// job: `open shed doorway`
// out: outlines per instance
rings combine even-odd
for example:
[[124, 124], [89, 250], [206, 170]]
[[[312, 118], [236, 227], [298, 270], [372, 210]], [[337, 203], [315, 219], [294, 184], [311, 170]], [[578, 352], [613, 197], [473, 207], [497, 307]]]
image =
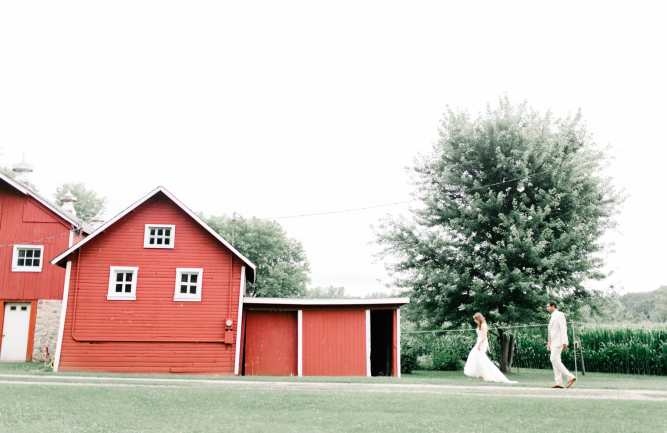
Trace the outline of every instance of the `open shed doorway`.
[[371, 310], [370, 313], [371, 360], [371, 376], [392, 376], [392, 367], [393, 363], [392, 352], [393, 326], [393, 316], [394, 310]]

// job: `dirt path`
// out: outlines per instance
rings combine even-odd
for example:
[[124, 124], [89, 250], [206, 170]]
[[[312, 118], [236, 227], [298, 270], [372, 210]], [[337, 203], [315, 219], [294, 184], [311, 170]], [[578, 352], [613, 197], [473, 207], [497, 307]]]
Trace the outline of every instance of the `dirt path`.
[[332, 383], [312, 382], [258, 381], [222, 380], [194, 379], [126, 378], [84, 376], [47, 376], [0, 374], [0, 385], [41, 386], [122, 387], [147, 388], [218, 388], [278, 390], [286, 391], [335, 392], [364, 393], [420, 393], [457, 395], [532, 398], [636, 400], [656, 401], [667, 402], [667, 391], [643, 390], [620, 390], [573, 388], [567, 389], [557, 389], [509, 386], [474, 386], [415, 384]]

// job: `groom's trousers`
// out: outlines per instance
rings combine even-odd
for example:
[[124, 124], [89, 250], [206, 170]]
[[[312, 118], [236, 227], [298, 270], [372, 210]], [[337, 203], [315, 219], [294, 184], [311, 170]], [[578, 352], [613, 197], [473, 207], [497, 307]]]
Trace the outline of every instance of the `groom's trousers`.
[[557, 385], [563, 386], [562, 375], [564, 374], [568, 380], [568, 381], [573, 378], [576, 377], [570, 373], [564, 365], [561, 360], [561, 353], [563, 349], [562, 344], [557, 347], [551, 347], [551, 354], [550, 358], [553, 368], [555, 376], [555, 381]]

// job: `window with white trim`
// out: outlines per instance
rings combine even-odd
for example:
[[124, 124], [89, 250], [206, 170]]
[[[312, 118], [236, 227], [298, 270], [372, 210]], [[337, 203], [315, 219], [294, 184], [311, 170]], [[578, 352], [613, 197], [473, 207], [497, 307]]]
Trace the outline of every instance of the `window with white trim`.
[[43, 252], [44, 246], [30, 245], [14, 245], [12, 264], [12, 272], [41, 272], [43, 263]]
[[176, 281], [174, 301], [201, 301], [201, 293], [203, 273], [203, 269], [199, 268], [176, 268]]
[[144, 248], [174, 248], [175, 229], [175, 225], [146, 224], [145, 229]]
[[111, 266], [110, 271], [109, 286], [107, 300], [136, 300], [136, 290], [138, 267], [125, 267]]

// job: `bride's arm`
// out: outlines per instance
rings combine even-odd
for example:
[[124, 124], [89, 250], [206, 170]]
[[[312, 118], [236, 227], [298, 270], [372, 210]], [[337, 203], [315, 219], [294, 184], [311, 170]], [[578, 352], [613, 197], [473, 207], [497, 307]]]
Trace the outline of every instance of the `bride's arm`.
[[485, 324], [483, 324], [482, 327], [481, 332], [482, 330], [483, 337], [480, 341], [478, 345], [478, 350], [481, 350], [481, 345], [487, 338], [488, 326]]

